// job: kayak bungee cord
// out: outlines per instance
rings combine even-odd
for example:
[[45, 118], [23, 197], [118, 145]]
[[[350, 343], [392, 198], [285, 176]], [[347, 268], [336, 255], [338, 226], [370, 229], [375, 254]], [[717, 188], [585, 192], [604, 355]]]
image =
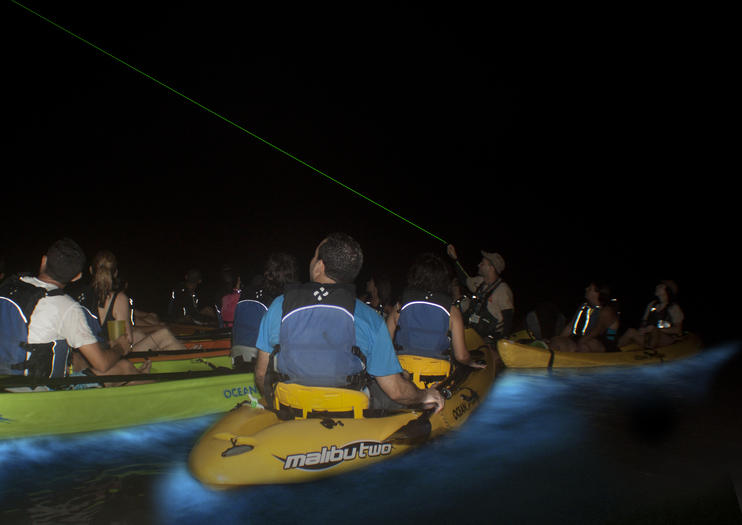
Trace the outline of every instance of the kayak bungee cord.
[[9, 0], [25, 10], [86, 44], [163, 87], [231, 125], [310, 169], [378, 207], [443, 243], [448, 245], [446, 241], [404, 217], [389, 209], [365, 195], [298, 158], [234, 122], [151, 76], [76, 34], [15, 0]]

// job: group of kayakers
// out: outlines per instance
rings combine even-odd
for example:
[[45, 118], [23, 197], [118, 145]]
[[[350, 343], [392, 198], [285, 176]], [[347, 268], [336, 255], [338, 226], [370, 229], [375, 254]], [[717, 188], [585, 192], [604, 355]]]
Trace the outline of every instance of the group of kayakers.
[[[459, 262], [455, 247], [448, 245], [447, 254], [454, 262], [456, 278], [452, 280], [449, 263], [435, 253], [420, 254], [408, 271], [406, 286], [394, 306], [380, 302], [391, 297], [383, 279], [367, 284], [368, 300], [359, 299], [354, 284], [363, 264], [363, 250], [353, 238], [343, 233], [331, 233], [318, 244], [309, 265], [310, 282], [299, 284], [296, 258], [286, 253], [271, 254], [262, 274], [243, 290], [239, 275], [227, 267], [223, 271], [227, 288], [217, 308], [199, 305], [196, 292], [202, 276], [196, 269], [188, 272], [182, 286], [171, 294], [170, 316], [209, 325], [217, 318], [232, 328], [234, 361], [254, 367], [258, 388], [269, 398], [277, 382], [297, 383], [311, 387], [350, 388], [369, 393], [372, 408], [392, 408], [408, 405], [420, 405], [439, 410], [444, 402], [437, 389], [412, 383], [408, 356], [414, 356], [417, 367], [441, 370], [440, 364], [453, 362], [473, 368], [485, 366], [468, 352], [464, 339], [465, 326], [475, 330], [491, 343], [512, 333], [515, 308], [512, 289], [501, 278], [506, 264], [501, 254], [483, 251], [475, 277], [469, 276]], [[101, 250], [92, 260], [89, 285], [75, 288], [84, 271], [85, 256], [80, 246], [68, 238], [55, 242], [42, 257], [38, 275], [9, 276], [0, 286], [0, 310], [3, 326], [0, 342], [0, 374], [62, 375], [71, 374], [108, 375], [147, 373], [148, 363], [137, 369], [124, 357], [134, 349], [178, 349], [184, 347], [155, 315], [138, 312], [135, 324], [132, 303], [117, 283], [118, 269], [114, 254]], [[586, 287], [585, 302], [559, 332], [548, 335], [552, 349], [571, 351], [610, 351], [624, 344], [669, 345], [682, 331], [683, 313], [674, 300], [678, 288], [673, 281], [663, 281], [656, 287], [657, 300], [647, 307], [642, 327], [627, 330], [618, 340], [618, 313], [610, 297], [610, 291], [595, 282]], [[548, 324], [541, 309], [525, 319], [539, 330]], [[112, 321], [122, 322], [122, 331], [113, 334], [106, 331]], [[63, 291], [76, 288], [72, 297]]]

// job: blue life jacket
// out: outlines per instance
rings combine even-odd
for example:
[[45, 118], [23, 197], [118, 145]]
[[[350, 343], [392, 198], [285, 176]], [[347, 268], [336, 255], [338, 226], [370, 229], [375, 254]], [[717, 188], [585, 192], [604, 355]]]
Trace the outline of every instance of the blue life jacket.
[[255, 347], [261, 321], [271, 301], [263, 296], [262, 290], [258, 290], [255, 294], [255, 298], [245, 299], [238, 302], [235, 309], [232, 330], [232, 346], [242, 346]]
[[447, 360], [451, 342], [448, 335], [450, 322], [450, 309], [452, 305], [452, 298], [446, 294], [429, 292], [410, 288], [403, 291], [400, 314], [394, 342], [398, 354], [408, 354]]
[[22, 281], [19, 276], [13, 276], [0, 284], [0, 374], [21, 375], [36, 377], [64, 377], [67, 372], [67, 362], [69, 354], [69, 347], [64, 339], [35, 344], [28, 344], [28, 326], [33, 312], [39, 300], [48, 296], [64, 295], [64, 291], [60, 289], [48, 291], [44, 288]]
[[276, 365], [280, 381], [311, 386], [360, 388], [365, 366], [359, 351], [356, 347], [354, 314], [355, 304], [355, 287], [351, 284], [329, 284], [307, 283], [287, 285], [284, 295], [282, 320], [279, 337], [280, 348], [276, 356]]

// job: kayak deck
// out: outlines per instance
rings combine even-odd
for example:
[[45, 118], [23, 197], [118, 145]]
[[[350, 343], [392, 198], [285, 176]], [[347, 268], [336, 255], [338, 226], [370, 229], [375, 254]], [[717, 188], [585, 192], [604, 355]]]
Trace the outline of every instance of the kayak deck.
[[646, 350], [634, 345], [623, 348], [618, 352], [593, 353], [556, 351], [545, 348], [546, 345], [535, 346], [529, 342], [513, 339], [502, 339], [498, 341], [498, 352], [506, 367], [515, 368], [560, 368], [583, 367], [627, 366], [654, 364], [677, 359], [693, 355], [701, 351], [701, 341], [697, 335], [690, 333], [671, 345], [650, 350]]
[[447, 397], [444, 407], [437, 415], [421, 410], [402, 410], [372, 418], [370, 410], [365, 418], [318, 417], [303, 419], [281, 420], [273, 410], [243, 406], [231, 411], [204, 433], [189, 455], [189, 470], [201, 483], [214, 488], [226, 488], [246, 485], [307, 482], [357, 469], [408, 451], [433, 438], [462, 425], [486, 396], [501, 365], [493, 348], [485, 345], [475, 333], [467, 331], [467, 346], [472, 350], [478, 350], [487, 363], [486, 368], [480, 370], [458, 365], [450, 378], [439, 387]]

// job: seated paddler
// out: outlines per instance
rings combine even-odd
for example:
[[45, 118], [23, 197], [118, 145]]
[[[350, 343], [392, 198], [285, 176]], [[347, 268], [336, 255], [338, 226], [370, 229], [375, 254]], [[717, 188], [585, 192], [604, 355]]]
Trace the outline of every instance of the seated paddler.
[[300, 417], [308, 417], [312, 413], [352, 411], [354, 417], [361, 417], [364, 409], [384, 408], [387, 398], [397, 403], [441, 410], [444, 402], [442, 395], [434, 388], [420, 389], [404, 377], [384, 320], [371, 308], [356, 298], [354, 283], [363, 263], [363, 255], [360, 245], [346, 233], [332, 233], [320, 242], [309, 265], [310, 283], [287, 285], [283, 294], [275, 299], [262, 319], [256, 345], [259, 350], [255, 369], [256, 383], [268, 402], [278, 409], [287, 407]]
[[81, 368], [71, 375], [109, 375], [147, 373], [150, 363], [138, 369], [124, 357], [131, 349], [123, 336], [112, 346], [103, 345], [98, 336], [101, 327], [96, 321], [92, 323], [84, 308], [64, 291], [67, 285], [81, 278], [86, 257], [79, 245], [71, 239], [65, 238], [53, 243], [42, 257], [38, 275], [17, 275], [9, 278], [0, 285], [0, 374], [23, 375], [39, 378], [61, 378], [70, 374], [69, 364], [76, 362], [71, 352], [74, 348]]
[[454, 304], [450, 291], [452, 272], [446, 261], [432, 253], [424, 253], [418, 256], [408, 271], [406, 286], [398, 303], [387, 320], [387, 325], [401, 364], [416, 385], [423, 387], [435, 384], [446, 378], [450, 371], [452, 359], [461, 364], [476, 368], [484, 368], [486, 364], [474, 360], [466, 347], [463, 317], [458, 307]]

